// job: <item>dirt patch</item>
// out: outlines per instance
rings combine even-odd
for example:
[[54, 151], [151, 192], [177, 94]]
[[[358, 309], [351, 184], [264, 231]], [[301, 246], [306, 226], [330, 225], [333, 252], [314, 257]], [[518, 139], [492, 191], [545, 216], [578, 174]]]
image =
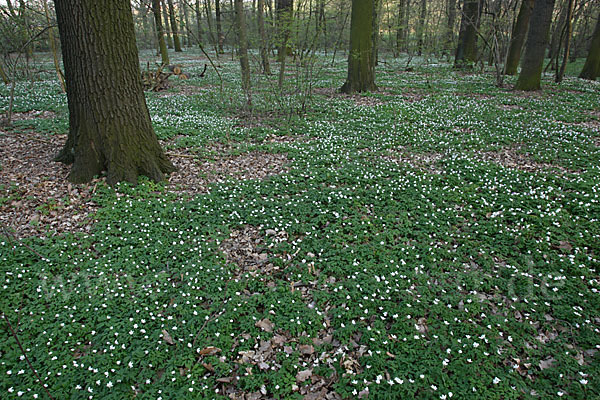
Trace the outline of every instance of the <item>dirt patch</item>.
[[444, 155], [441, 153], [432, 152], [426, 153], [413, 153], [404, 148], [399, 150], [389, 150], [387, 154], [382, 157], [389, 161], [391, 161], [397, 164], [408, 164], [410, 166], [428, 173], [439, 174], [443, 171], [436, 167], [436, 163], [443, 159]]
[[56, 113], [52, 111], [43, 111], [34, 110], [26, 112], [19, 112], [13, 113], [11, 117], [12, 121], [18, 121], [38, 119], [50, 119], [56, 117]]
[[476, 158], [487, 162], [491, 162], [502, 165], [504, 168], [516, 169], [529, 172], [535, 172], [546, 171], [552, 169], [557, 170], [561, 173], [576, 173], [579, 171], [573, 171], [558, 165], [547, 163], [543, 163], [537, 162], [531, 158], [531, 156], [523, 151], [523, 146], [519, 145], [514, 145], [516, 146], [505, 147], [499, 150], [478, 153]]
[[98, 208], [91, 199], [96, 188], [96, 181], [86, 185], [72, 185], [65, 180], [69, 172], [69, 166], [51, 160], [58, 153], [66, 139], [66, 135], [47, 136], [28, 131], [24, 132], [0, 131], [0, 153], [2, 157], [0, 175], [0, 226], [8, 232], [13, 232], [17, 237], [38, 236], [50, 231], [63, 232], [89, 232], [94, 222], [90, 215]]
[[422, 91], [410, 90], [406, 90], [402, 92], [402, 98], [406, 101], [410, 103], [418, 102], [421, 101], [427, 97], [429, 95]]
[[[218, 87], [205, 87], [197, 86], [186, 84], [176, 84], [175, 85], [173, 81], [169, 81], [168, 88], [169, 89], [156, 92], [158, 97], [188, 96], [203, 94], [210, 91], [214, 90], [218, 90]], [[169, 79], [173, 79], [175, 82], [179, 79], [175, 77], [171, 77]]]
[[[357, 94], [348, 95], [348, 94], [338, 92], [338, 90], [331, 88], [316, 88], [312, 90], [316, 94], [322, 95], [329, 98], [340, 98], [344, 99], [351, 100], [358, 106], [368, 106], [372, 107], [386, 104], [386, 101], [375, 97]], [[383, 92], [377, 92], [384, 94], [390, 94]]]
[[232, 149], [225, 146], [216, 146], [209, 152], [222, 155], [213, 159], [202, 158], [198, 155], [182, 152], [168, 154], [178, 170], [169, 176], [169, 190], [180, 194], [193, 195], [200, 193], [206, 193], [210, 184], [224, 182], [229, 179], [248, 180], [261, 180], [286, 172], [289, 161], [285, 154], [273, 154], [256, 151], [239, 155], [227, 155]]

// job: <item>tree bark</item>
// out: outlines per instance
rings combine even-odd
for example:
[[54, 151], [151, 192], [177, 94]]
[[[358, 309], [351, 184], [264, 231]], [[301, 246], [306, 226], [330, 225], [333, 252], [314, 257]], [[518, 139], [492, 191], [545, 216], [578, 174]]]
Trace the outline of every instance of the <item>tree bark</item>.
[[161, 149], [152, 126], [142, 87], [140, 69], [130, 2], [126, 0], [54, 0], [64, 62], [69, 113], [69, 134], [65, 146], [57, 157], [57, 161], [73, 164], [68, 179], [76, 183], [87, 182], [106, 170], [107, 182], [112, 185], [122, 181], [136, 183], [139, 175], [144, 175], [156, 181], [164, 180], [166, 174], [176, 170]]
[[291, 50], [289, 47], [290, 31], [293, 18], [293, 0], [276, 0], [277, 23], [278, 31], [278, 42], [279, 40], [278, 57], [279, 61], [282, 62], [283, 58], [290, 54]]
[[398, 20], [397, 25], [398, 23], [396, 34], [396, 50], [399, 55], [404, 49], [404, 34], [406, 28], [404, 24], [406, 0], [398, 0]]
[[373, 21], [376, 5], [374, 0], [353, 0], [352, 3], [350, 35], [350, 50], [348, 60], [348, 76], [346, 81], [340, 90], [345, 93], [363, 92], [376, 90], [375, 79], [375, 65], [373, 57], [372, 41], [373, 29]]
[[459, 35], [459, 41], [456, 52], [454, 68], [461, 68], [473, 66], [473, 64], [477, 62], [477, 28], [479, 24], [480, 8], [480, 0], [464, 0], [462, 12], [460, 32]]
[[[570, 51], [571, 44], [572, 28], [574, 5], [574, 0], [568, 0], [567, 11], [566, 24], [564, 28], [564, 45], [563, 58], [561, 66], [557, 68], [555, 82], [558, 83], [562, 82], [565, 73]], [[558, 61], [559, 54], [557, 52], [556, 56]]]
[[220, 0], [215, 0], [215, 13], [217, 33], [218, 53], [223, 54], [224, 52], [223, 48], [224, 36], [222, 30], [221, 11], [220, 4]]
[[249, 104], [250, 102], [250, 70], [248, 54], [248, 48], [247, 31], [243, 4], [243, 0], [235, 0], [235, 9], [239, 43], [239, 52], [241, 69], [242, 85], [242, 89], [246, 94]]
[[456, 19], [456, 0], [448, 0], [447, 5], [448, 16], [447, 23], [447, 39], [446, 48], [443, 52], [451, 53], [453, 46], [455, 38], [454, 28]]
[[521, 67], [521, 72], [515, 87], [516, 90], [527, 90], [525, 91], [537, 90], [541, 88], [541, 78], [545, 53], [548, 45], [548, 39], [554, 6], [556, 0], [536, 0], [532, 11], [525, 52]]
[[158, 40], [162, 63], [163, 65], [167, 65], [170, 63], [168, 53], [167, 46], [165, 40], [165, 34], [162, 22], [161, 15], [161, 9], [160, 0], [153, 0], [152, 5], [155, 22], [156, 27]]
[[173, 48], [173, 43], [172, 30], [170, 26], [168, 9], [165, 0], [162, 0], [162, 14], [167, 42], [168, 49], [169, 48]]
[[197, 28], [196, 26], [197, 31], [196, 38], [196, 44], [198, 44], [201, 48], [202, 44], [202, 35], [203, 37], [202, 26], [201, 22], [202, 16], [200, 6], [200, 0], [196, 0], [195, 5], [196, 22]]
[[521, 5], [515, 25], [512, 32], [512, 35], [506, 60], [504, 73], [507, 75], [516, 75], [523, 47], [529, 26], [531, 14], [535, 0], [523, 0]]
[[589, 52], [586, 61], [582, 70], [579, 77], [584, 79], [595, 80], [600, 74], [600, 13], [599, 13], [594, 31], [590, 45]]
[[173, 0], [168, 0], [169, 15], [171, 28], [172, 32], [174, 47], [175, 52], [182, 52], [181, 42], [180, 40], [177, 23], [175, 9], [173, 4]]
[[421, 0], [421, 8], [418, 22], [417, 31], [417, 52], [419, 56], [422, 55], [424, 40], [425, 22], [427, 7], [427, 0]]
[[264, 0], [258, 0], [257, 11], [258, 27], [260, 39], [260, 54], [263, 73], [266, 75], [271, 75], [270, 64], [268, 54], [268, 45], [264, 21], [264, 15], [265, 7]]

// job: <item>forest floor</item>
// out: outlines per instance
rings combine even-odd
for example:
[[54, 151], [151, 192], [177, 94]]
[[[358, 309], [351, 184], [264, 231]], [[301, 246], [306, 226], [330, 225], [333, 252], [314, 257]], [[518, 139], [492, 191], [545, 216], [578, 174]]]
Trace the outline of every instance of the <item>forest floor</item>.
[[[240, 89], [239, 65], [228, 56], [216, 61], [221, 79], [209, 66], [204, 77], [199, 76], [208, 61], [195, 52], [174, 57], [191, 79], [172, 78], [169, 90], [146, 95], [157, 136], [179, 170], [161, 185], [142, 179], [136, 187], [124, 184], [110, 189], [101, 177], [88, 185], [67, 184], [68, 167], [51, 160], [65, 140], [68, 124], [66, 98], [53, 78], [50, 59], [43, 59], [35, 81], [23, 80], [16, 85], [14, 125], [0, 128], [0, 255], [2, 330], [0, 376], [1, 398], [45, 396], [33, 367], [54, 398], [108, 398], [337, 399], [345, 398], [494, 399], [590, 399], [600, 395], [600, 83], [575, 79], [581, 63], [570, 65], [566, 81], [558, 85], [545, 75], [542, 92], [512, 92], [513, 76], [499, 89], [490, 71], [462, 73], [440, 60], [415, 59], [408, 73], [405, 60], [383, 59], [377, 70], [378, 92], [352, 96], [337, 94], [345, 76], [346, 60], [321, 57], [304, 65], [292, 63], [281, 95], [276, 87], [276, 76], [266, 78], [254, 71], [251, 107]], [[8, 88], [0, 86], [0, 113], [8, 109]], [[142, 53], [144, 65], [155, 60], [151, 53]]]

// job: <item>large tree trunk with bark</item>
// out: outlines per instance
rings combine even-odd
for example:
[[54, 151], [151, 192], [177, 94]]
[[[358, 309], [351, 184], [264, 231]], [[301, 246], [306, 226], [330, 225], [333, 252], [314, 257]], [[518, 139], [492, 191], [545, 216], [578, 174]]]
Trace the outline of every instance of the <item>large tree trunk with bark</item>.
[[54, 0], [64, 62], [69, 113], [69, 134], [65, 146], [57, 157], [57, 161], [73, 164], [68, 179], [76, 183], [86, 182], [106, 171], [109, 185], [124, 181], [135, 183], [140, 174], [159, 182], [175, 169], [160, 147], [152, 126], [142, 87], [132, 14], [129, 0]]
[[348, 76], [346, 81], [340, 90], [345, 93], [372, 91], [377, 89], [375, 82], [375, 61], [373, 58], [372, 40], [373, 32], [373, 21], [376, 5], [374, 0], [353, 0], [352, 3], [350, 37], [350, 50], [348, 60]]
[[581, 73], [580, 73], [579, 77], [584, 79], [595, 80], [600, 74], [600, 15], [599, 13], [597, 20], [595, 28], [590, 45], [589, 52], [585, 63]]
[[168, 54], [167, 45], [165, 39], [165, 33], [162, 22], [161, 15], [161, 9], [160, 0], [153, 0], [152, 5], [155, 22], [157, 33], [158, 38], [159, 48], [161, 55], [162, 64], [167, 65], [170, 63]]
[[510, 44], [505, 65], [504, 73], [507, 75], [516, 75], [522, 51], [529, 26], [529, 23], [534, 3], [534, 0], [523, 0], [518, 14], [516, 22], [513, 28]]
[[461, 22], [459, 37], [455, 58], [455, 68], [463, 68], [467, 66], [471, 66], [476, 63], [478, 54], [477, 51], [477, 31], [479, 23], [480, 9], [480, 0], [464, 0], [462, 11]]
[[525, 52], [521, 67], [521, 72], [515, 87], [516, 90], [527, 90], [525, 91], [537, 90], [541, 88], [541, 78], [544, 58], [548, 44], [548, 40], [555, 0], [536, 0], [532, 11]]

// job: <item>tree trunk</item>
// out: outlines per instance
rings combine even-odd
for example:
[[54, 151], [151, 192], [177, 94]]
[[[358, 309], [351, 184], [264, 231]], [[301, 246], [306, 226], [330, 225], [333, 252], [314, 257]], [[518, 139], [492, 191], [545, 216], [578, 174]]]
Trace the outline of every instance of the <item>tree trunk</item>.
[[397, 25], [398, 23], [396, 34], [396, 50], [399, 55], [404, 49], [404, 34], [406, 28], [404, 24], [405, 10], [405, 0], [398, 0], [398, 20]]
[[266, 33], [265, 31], [264, 16], [265, 7], [264, 0], [258, 0], [258, 9], [257, 11], [258, 27], [260, 39], [260, 54], [263, 73], [266, 75], [271, 75], [270, 64], [268, 54], [268, 45]]
[[162, 16], [163, 18], [167, 43], [168, 48], [173, 48], [173, 43], [172, 30], [170, 26], [169, 19], [169, 15], [167, 7], [165, 0], [162, 0]]
[[363, 92], [376, 90], [375, 79], [375, 73], [372, 44], [373, 26], [373, 20], [375, 13], [374, 9], [376, 5], [374, 0], [353, 0], [352, 3], [350, 35], [350, 50], [348, 60], [348, 76], [346, 81], [340, 90], [345, 93]]
[[597, 20], [595, 28], [590, 45], [589, 52], [586, 61], [582, 70], [579, 77], [584, 79], [595, 80], [600, 74], [600, 15], [599, 13]]
[[424, 40], [425, 22], [427, 7], [427, 0], [421, 0], [421, 7], [417, 30], [417, 52], [419, 56], [422, 55]]
[[180, 0], [179, 5], [181, 11], [180, 14], [180, 18], [182, 13], [183, 15], [183, 20], [185, 25], [186, 39], [186, 45], [187, 47], [191, 47], [191, 28], [189, 16], [189, 12], [188, 7], [185, 1]]
[[218, 47], [217, 40], [214, 35], [212, 20], [212, 13], [210, 0], [204, 0], [205, 10], [206, 11], [208, 30], [210, 39], [215, 50], [215, 53], [218, 59], [219, 52], [218, 51]]
[[241, 69], [242, 83], [242, 88], [246, 94], [249, 104], [250, 102], [250, 70], [248, 54], [248, 48], [247, 31], [243, 4], [243, 0], [235, 0], [235, 9], [239, 43], [239, 52]]
[[505, 65], [505, 69], [504, 73], [507, 75], [516, 75], [523, 47], [529, 26], [529, 22], [534, 3], [534, 0], [523, 0], [519, 11], [517, 19], [512, 32], [512, 35]]
[[516, 90], [527, 90], [525, 91], [537, 90], [541, 88], [541, 77], [544, 58], [548, 43], [548, 39], [555, 0], [536, 0], [532, 11], [525, 52], [521, 67], [521, 72], [515, 87]]
[[456, 52], [455, 61], [455, 68], [472, 67], [477, 61], [477, 28], [479, 24], [480, 8], [480, 4], [479, 0], [464, 0], [462, 12], [460, 32], [459, 35], [459, 41]]
[[157, 30], [157, 34], [162, 63], [163, 65], [167, 65], [170, 63], [168, 54], [167, 47], [165, 40], [165, 34], [161, 18], [161, 7], [160, 0], [153, 0], [152, 5], [155, 23]]
[[448, 0], [447, 5], [448, 12], [447, 29], [447, 40], [446, 47], [444, 52], [451, 53], [451, 49], [453, 48], [455, 37], [454, 29], [456, 18], [456, 0]]
[[218, 53], [223, 54], [224, 52], [223, 48], [224, 36], [222, 31], [221, 12], [220, 4], [220, 0], [215, 0], [215, 15], [216, 19], [217, 35], [218, 49]]
[[10, 81], [2, 66], [1, 62], [0, 65], [0, 77], [4, 83], [4, 84], [8, 85], [10, 82]]
[[200, 7], [200, 0], [196, 0], [195, 5], [196, 23], [197, 27], [196, 42], [199, 46], [202, 46], [202, 36], [203, 36], [201, 20], [202, 18]]
[[65, 146], [57, 157], [57, 161], [73, 164], [68, 179], [76, 183], [88, 182], [103, 171], [107, 171], [107, 182], [112, 185], [122, 181], [136, 183], [139, 175], [144, 175], [156, 181], [164, 180], [165, 174], [176, 170], [161, 149], [152, 126], [142, 87], [140, 69], [130, 2], [126, 0], [101, 1], [95, 0], [54, 0], [61, 42], [66, 79], [69, 114], [69, 134]]
[[[550, 41], [548, 57], [551, 61], [557, 58], [557, 53], [559, 50], [560, 44], [560, 40], [566, 20], [567, 14], [567, 6], [565, 3], [564, 7], [560, 6], [561, 10], [559, 18], [556, 24], [552, 33]], [[555, 68], [555, 64], [552, 62], [551, 63], [552, 70]]]
[[279, 46], [278, 51], [278, 58], [281, 63], [283, 58], [291, 53], [291, 49], [289, 49], [289, 44], [291, 24], [293, 19], [293, 0], [276, 0], [277, 20]]
[[[564, 30], [564, 43], [563, 60], [561, 66], [557, 70], [555, 81], [557, 83], [563, 82], [562, 81], [565, 73], [570, 51], [571, 43], [572, 30], [573, 14], [574, 4], [574, 0], [568, 0], [567, 11], [566, 24]], [[558, 61], [559, 54], [557, 52], [556, 56]]]
[[182, 52], [181, 42], [180, 41], [176, 17], [175, 9], [173, 4], [173, 0], [167, 0], [168, 3], [170, 22], [173, 38], [175, 52]]

